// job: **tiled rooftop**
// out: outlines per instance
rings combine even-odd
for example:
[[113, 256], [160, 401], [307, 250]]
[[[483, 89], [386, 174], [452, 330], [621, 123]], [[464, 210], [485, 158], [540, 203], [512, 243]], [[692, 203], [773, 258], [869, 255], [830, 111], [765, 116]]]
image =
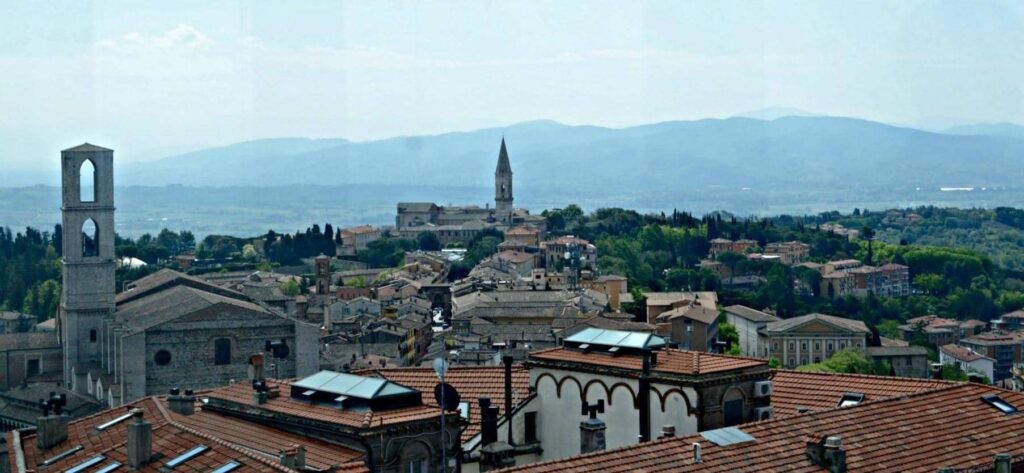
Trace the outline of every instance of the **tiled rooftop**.
[[[109, 410], [70, 423], [67, 440], [46, 451], [39, 451], [35, 446], [35, 432], [21, 435], [22, 452], [27, 468], [41, 473], [64, 471], [97, 455], [102, 455], [106, 458], [96, 468], [115, 461], [127, 465], [127, 429], [131, 419], [116, 424], [102, 431], [97, 431], [94, 427], [124, 415], [131, 407], [144, 410], [144, 419], [152, 425], [152, 453], [160, 458], [145, 465], [137, 471], [159, 472], [166, 462], [199, 445], [206, 445], [210, 449], [178, 468], [182, 471], [211, 471], [233, 460], [242, 464], [235, 472], [259, 471], [263, 472], [288, 471], [275, 458], [240, 447], [219, 439], [208, 432], [196, 429], [172, 420], [157, 398], [146, 398], [129, 406]], [[77, 446], [82, 446], [82, 449], [48, 466], [41, 465], [44, 461]], [[12, 471], [17, 471], [18, 452], [12, 451], [10, 457]], [[8, 442], [13, 446], [15, 433], [8, 435]], [[358, 465], [349, 465], [354, 468], [358, 471]]]
[[950, 344], [939, 347], [939, 350], [943, 353], [962, 361], [967, 362], [978, 361], [976, 360], [986, 359], [994, 361], [993, 359], [962, 346], [954, 344]]
[[[694, 351], [671, 349], [657, 350], [657, 363], [652, 366], [652, 373], [663, 373], [693, 376], [740, 369], [744, 369], [767, 365], [767, 361], [762, 359], [720, 355]], [[594, 352], [585, 353], [581, 351], [557, 347], [529, 353], [530, 360], [576, 363], [586, 365], [634, 370], [642, 370], [642, 359], [638, 356], [632, 355], [613, 356], [609, 354]]]
[[[478, 397], [489, 397], [493, 405], [499, 407], [499, 416], [504, 416], [504, 366], [453, 367], [448, 370], [445, 381], [456, 389], [463, 401], [471, 403], [470, 416], [470, 425], [466, 428], [464, 441], [480, 432], [480, 411], [477, 401]], [[418, 390], [424, 393], [423, 400], [428, 405], [437, 406], [433, 394], [435, 385], [440, 382], [432, 368], [393, 368], [391, 369], [379, 369], [361, 373], [365, 374], [374, 373], [389, 380]], [[521, 365], [514, 365], [512, 369], [513, 400], [523, 401], [528, 397], [529, 383], [529, 371]]]
[[939, 380], [851, 374], [823, 373], [782, 370], [775, 370], [772, 378], [774, 386], [771, 401], [776, 417], [797, 413], [797, 407], [805, 407], [813, 411], [827, 410], [837, 407], [840, 397], [846, 392], [855, 392], [864, 394], [867, 401], [907, 395], [954, 384], [953, 382]]
[[[828, 470], [812, 463], [806, 455], [806, 443], [820, 440], [826, 436], [840, 436], [846, 455], [847, 472], [872, 471], [933, 473], [943, 467], [968, 468], [991, 467], [995, 454], [1024, 455], [1024, 424], [1018, 415], [1006, 415], [980, 399], [983, 395], [996, 394], [1012, 405], [1024, 408], [1024, 395], [977, 384], [953, 384], [905, 397], [879, 401], [866, 401], [859, 405], [804, 415], [783, 417], [739, 426], [741, 430], [752, 436], [754, 440], [720, 447], [698, 435], [666, 439], [572, 458], [521, 466], [517, 471], [569, 473], [598, 471], [604, 473], [633, 472], [822, 472]], [[701, 443], [703, 463], [694, 464], [691, 443]]]
[[375, 412], [371, 411], [341, 410], [335, 407], [317, 405], [289, 398], [291, 381], [276, 382], [280, 391], [280, 396], [257, 406], [253, 402], [251, 382], [242, 382], [207, 392], [206, 396], [213, 400], [222, 400], [268, 411], [317, 421], [334, 423], [356, 428], [368, 428], [433, 418], [438, 416], [436, 408], [426, 406], [408, 407]]

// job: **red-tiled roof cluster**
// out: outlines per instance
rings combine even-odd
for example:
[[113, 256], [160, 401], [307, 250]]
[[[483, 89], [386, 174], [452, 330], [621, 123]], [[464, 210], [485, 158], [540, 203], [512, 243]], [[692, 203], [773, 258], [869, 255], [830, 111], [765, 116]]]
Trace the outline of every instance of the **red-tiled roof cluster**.
[[[356, 452], [255, 424], [231, 419], [215, 419], [202, 412], [189, 417], [170, 413], [160, 398], [146, 398], [129, 405], [104, 411], [96, 415], [73, 421], [69, 424], [67, 440], [45, 451], [36, 449], [36, 432], [22, 434], [13, 432], [8, 435], [11, 470], [18, 471], [19, 456], [23, 460], [27, 470], [43, 473], [64, 471], [98, 455], [106, 457], [95, 468], [99, 468], [113, 462], [128, 465], [127, 450], [128, 427], [132, 419], [117, 423], [102, 431], [96, 430], [97, 426], [118, 418], [136, 408], [143, 411], [144, 419], [152, 425], [152, 452], [155, 459], [138, 470], [144, 472], [159, 472], [167, 462], [199, 445], [206, 445], [209, 449], [176, 469], [182, 471], [212, 471], [234, 460], [242, 465], [234, 472], [291, 472], [276, 459], [279, 451], [291, 444], [300, 444], [307, 448], [307, 460], [312, 456], [314, 464], [322, 464], [327, 460], [343, 466], [342, 471], [368, 471]], [[79, 445], [82, 449], [50, 465], [42, 466], [43, 462]], [[16, 434], [22, 447], [19, 451], [14, 447]]]
[[[470, 425], [466, 427], [464, 440], [476, 435], [480, 430], [480, 410], [476, 400], [480, 397], [489, 397], [493, 405], [499, 407], [499, 416], [504, 416], [504, 366], [479, 366], [477, 367], [451, 367], [446, 375], [445, 382], [455, 388], [463, 401], [471, 403], [470, 416]], [[372, 372], [386, 379], [423, 392], [423, 400], [427, 405], [438, 406], [433, 394], [435, 385], [440, 382], [432, 368], [393, 368], [372, 370]], [[530, 377], [528, 369], [520, 365], [514, 365], [512, 371], [513, 401], [524, 402], [528, 397]]]
[[991, 358], [976, 352], [968, 348], [954, 344], [948, 344], [940, 347], [939, 349], [942, 353], [962, 361], [967, 362], [978, 361], [976, 360], [985, 359], [994, 360]]
[[[703, 352], [674, 349], [657, 350], [657, 362], [651, 366], [652, 372], [658, 372], [691, 376], [757, 367], [767, 365], [767, 361], [762, 359], [712, 354]], [[594, 352], [587, 352], [557, 347], [529, 353], [529, 360], [537, 360], [574, 363], [604, 367], [609, 367], [634, 370], [642, 370], [642, 360], [640, 356], [630, 355], [614, 356], [609, 354]]]
[[[992, 466], [995, 454], [1024, 455], [1024, 424], [1018, 415], [1007, 415], [981, 399], [984, 395], [995, 394], [1013, 406], [1024, 409], [1024, 394], [976, 384], [953, 384], [905, 397], [879, 401], [868, 401], [854, 406], [742, 425], [740, 429], [755, 439], [726, 446], [718, 446], [700, 435], [666, 439], [597, 453], [519, 467], [515, 471], [566, 473], [598, 471], [602, 473], [637, 472], [822, 472], [828, 470], [811, 462], [806, 453], [807, 443], [829, 436], [838, 436], [845, 451], [847, 472], [873, 471], [933, 473], [943, 467], [970, 468]], [[692, 446], [694, 442], [702, 446], [702, 463], [695, 463]]]
[[798, 408], [803, 407], [813, 411], [818, 411], [836, 408], [842, 395], [848, 392], [865, 394], [865, 401], [870, 401], [908, 395], [936, 388], [953, 385], [957, 383], [942, 380], [847, 374], [775, 370], [772, 375], [773, 387], [771, 402], [776, 416], [784, 416], [797, 413]]

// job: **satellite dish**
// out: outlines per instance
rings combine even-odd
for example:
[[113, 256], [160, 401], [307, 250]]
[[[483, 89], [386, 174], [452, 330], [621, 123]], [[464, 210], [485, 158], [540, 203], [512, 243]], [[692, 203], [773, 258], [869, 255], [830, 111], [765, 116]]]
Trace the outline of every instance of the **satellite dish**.
[[[461, 400], [460, 396], [453, 386], [446, 383], [438, 383], [434, 389], [434, 396], [440, 406], [447, 411], [458, 410], [460, 407]], [[443, 393], [443, 404], [442, 401], [442, 391]]]
[[443, 378], [447, 374], [449, 366], [448, 362], [442, 358], [437, 358], [433, 360], [433, 368], [435, 372], [439, 378]]

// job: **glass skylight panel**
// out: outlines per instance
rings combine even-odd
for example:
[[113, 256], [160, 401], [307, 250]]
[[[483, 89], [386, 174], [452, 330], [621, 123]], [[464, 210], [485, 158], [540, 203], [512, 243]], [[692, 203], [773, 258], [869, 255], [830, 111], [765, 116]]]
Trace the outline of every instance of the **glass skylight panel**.
[[859, 404], [865, 399], [865, 395], [861, 393], [847, 392], [842, 395], [838, 404], [838, 407], [845, 407]]
[[1018, 410], [1017, 408], [1001, 398], [997, 395], [993, 394], [982, 396], [982, 400], [996, 408], [1005, 414], [1015, 414]]
[[98, 470], [94, 473], [111, 473], [123, 465], [119, 462], [114, 462], [109, 464]]
[[210, 473], [228, 473], [236, 469], [242, 465], [236, 461], [231, 461], [214, 470]]
[[586, 343], [591, 341], [598, 336], [603, 332], [603, 330], [594, 328], [587, 328], [565, 339], [565, 341], [576, 343]]
[[65, 473], [80, 473], [97, 464], [103, 461], [106, 458], [102, 455], [98, 455], [88, 459], [81, 463], [65, 471]]
[[321, 371], [294, 383], [294, 386], [305, 388], [315, 389], [319, 388], [336, 377], [338, 373], [336, 373], [329, 371]]
[[178, 456], [164, 464], [164, 468], [168, 469], [172, 469], [183, 464], [188, 461], [200, 455], [209, 450], [209, 447], [203, 445], [199, 445]]
[[373, 398], [377, 393], [385, 382], [384, 380], [367, 378], [364, 378], [362, 381], [352, 385], [346, 394], [350, 396], [368, 399]]
[[606, 330], [593, 339], [590, 343], [599, 345], [616, 346], [631, 335], [630, 333], [626, 332]]
[[706, 431], [699, 434], [709, 441], [719, 446], [724, 446], [751, 441], [755, 438], [734, 426]]
[[76, 453], [85, 447], [78, 445], [58, 454], [57, 455], [46, 460], [40, 466], [48, 466]]
[[96, 427], [96, 430], [102, 431], [107, 429], [111, 427], [132, 417], [132, 415], [129, 411], [129, 413], [123, 415], [109, 421], [105, 423], [101, 424]]
[[641, 333], [630, 333], [620, 341], [620, 345], [625, 347], [632, 348], [644, 348], [647, 344], [647, 343], [651, 338], [651, 334]]

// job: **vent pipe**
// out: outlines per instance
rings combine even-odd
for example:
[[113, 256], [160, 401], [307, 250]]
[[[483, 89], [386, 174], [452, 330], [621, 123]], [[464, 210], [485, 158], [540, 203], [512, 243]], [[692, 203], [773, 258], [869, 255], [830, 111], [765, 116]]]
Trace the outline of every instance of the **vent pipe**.
[[506, 424], [508, 429], [507, 436], [507, 441], [510, 445], [514, 445], [513, 436], [513, 424], [512, 419], [513, 415], [512, 396], [512, 367], [513, 357], [510, 355], [505, 355], [502, 359], [504, 366], [504, 385], [505, 407]]
[[693, 461], [695, 464], [702, 463], [702, 448], [700, 443], [692, 443], [693, 457]]
[[639, 399], [639, 442], [646, 442], [650, 440], [650, 392], [651, 388], [649, 379], [652, 359], [652, 352], [648, 349], [644, 349], [642, 357], [642, 369], [638, 383], [639, 385], [638, 395]]

